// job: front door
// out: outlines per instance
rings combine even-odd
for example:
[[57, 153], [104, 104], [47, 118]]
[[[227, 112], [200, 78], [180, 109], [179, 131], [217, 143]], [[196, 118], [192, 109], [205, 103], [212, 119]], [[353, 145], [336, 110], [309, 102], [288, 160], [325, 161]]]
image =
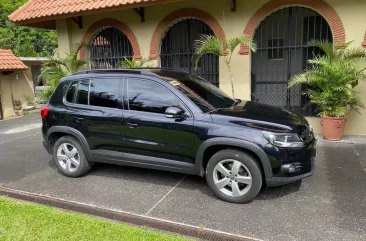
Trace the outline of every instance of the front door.
[[175, 161], [179, 165], [193, 164], [195, 156], [195, 137], [193, 125], [193, 117], [188, 117], [183, 120], [178, 120], [164, 117], [165, 109], [170, 106], [179, 106], [184, 109], [189, 113], [185, 106], [181, 102], [171, 91], [164, 86], [156, 82], [144, 79], [130, 78], [127, 82], [127, 90], [124, 97], [124, 119], [126, 152], [145, 156], [154, 157], [163, 165], [164, 161], [163, 159]]

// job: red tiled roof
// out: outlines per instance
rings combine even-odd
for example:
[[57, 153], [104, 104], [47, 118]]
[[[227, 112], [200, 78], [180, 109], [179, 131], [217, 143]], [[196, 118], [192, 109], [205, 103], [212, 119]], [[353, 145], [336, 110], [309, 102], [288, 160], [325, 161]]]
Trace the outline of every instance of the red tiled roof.
[[19, 60], [19, 58], [14, 55], [11, 50], [1, 49], [0, 50], [0, 71], [6, 71], [23, 70], [27, 70], [28, 68], [23, 62]]
[[[77, 16], [94, 13], [102, 10], [106, 11], [109, 9], [134, 8], [163, 3], [167, 3], [180, 1], [184, 0], [30, 0], [19, 8], [9, 16], [10, 21], [21, 25], [36, 26], [33, 24], [47, 21], [49, 22], [57, 18], [63, 18]], [[54, 20], [52, 24], [47, 27], [54, 28]]]

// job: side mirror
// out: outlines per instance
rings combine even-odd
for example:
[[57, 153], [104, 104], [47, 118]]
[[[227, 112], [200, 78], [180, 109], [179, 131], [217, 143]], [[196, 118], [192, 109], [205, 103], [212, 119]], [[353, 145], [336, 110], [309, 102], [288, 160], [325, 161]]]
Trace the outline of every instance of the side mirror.
[[184, 110], [179, 107], [173, 106], [168, 107], [165, 111], [164, 115], [166, 116], [164, 117], [170, 118], [179, 119], [184, 117]]

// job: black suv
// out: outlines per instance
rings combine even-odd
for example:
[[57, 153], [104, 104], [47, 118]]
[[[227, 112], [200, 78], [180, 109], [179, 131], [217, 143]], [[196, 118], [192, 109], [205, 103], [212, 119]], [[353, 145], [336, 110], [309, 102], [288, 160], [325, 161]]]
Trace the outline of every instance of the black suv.
[[258, 194], [262, 186], [276, 186], [300, 180], [313, 174], [316, 141], [312, 129], [305, 118], [284, 109], [258, 103], [230, 98], [219, 89], [201, 78], [182, 71], [167, 69], [122, 69], [120, 70], [94, 70], [81, 72], [62, 79], [47, 105], [41, 110], [44, 147], [53, 157], [60, 171], [65, 175], [71, 177], [78, 177], [88, 172], [94, 162], [99, 162], [133, 166], [205, 176], [209, 186], [218, 197], [226, 201], [237, 203], [249, 202]]

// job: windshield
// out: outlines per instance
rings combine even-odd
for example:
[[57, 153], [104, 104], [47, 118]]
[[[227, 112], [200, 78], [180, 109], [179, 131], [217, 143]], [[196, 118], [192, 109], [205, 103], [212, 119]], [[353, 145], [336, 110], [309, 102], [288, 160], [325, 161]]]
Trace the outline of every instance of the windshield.
[[213, 111], [219, 108], [228, 108], [234, 105], [235, 101], [228, 96], [222, 91], [218, 88], [207, 81], [199, 77], [192, 75], [185, 75], [180, 78], [174, 78], [164, 77], [166, 80], [194, 102], [204, 113], [208, 112]]

